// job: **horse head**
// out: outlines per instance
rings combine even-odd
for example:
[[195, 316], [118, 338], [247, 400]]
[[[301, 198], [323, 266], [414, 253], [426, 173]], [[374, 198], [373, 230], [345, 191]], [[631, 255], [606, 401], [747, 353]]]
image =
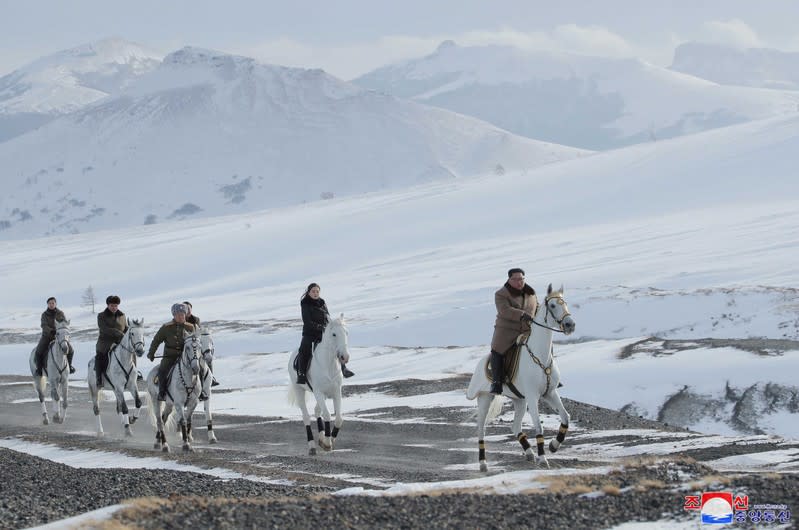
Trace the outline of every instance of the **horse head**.
[[128, 319], [128, 338], [132, 350], [136, 353], [137, 357], [142, 357], [145, 352], [144, 329], [144, 319]]
[[200, 337], [200, 344], [202, 356], [206, 363], [211, 363], [214, 358], [214, 344], [213, 340], [209, 331], [205, 329], [202, 329]]
[[343, 312], [339, 318], [335, 318], [329, 322], [325, 329], [323, 340], [331, 344], [339, 361], [343, 363], [349, 362], [348, 337], [348, 332], [345, 324]]
[[190, 332], [184, 331], [184, 346], [182, 355], [186, 363], [190, 366], [191, 370], [194, 375], [198, 374], [200, 370], [198, 353], [200, 352], [200, 340], [195, 332]]
[[55, 327], [56, 331], [55, 340], [57, 346], [63, 353], [67, 353], [69, 351], [70, 333], [69, 326], [71, 321], [67, 320], [55, 321]]
[[544, 323], [548, 325], [550, 317], [559, 327], [564, 334], [568, 335], [575, 332], [576, 324], [570, 314], [565, 300], [563, 296], [564, 289], [562, 285], [559, 290], [553, 290], [552, 284], [549, 284], [545, 300], [546, 314]]

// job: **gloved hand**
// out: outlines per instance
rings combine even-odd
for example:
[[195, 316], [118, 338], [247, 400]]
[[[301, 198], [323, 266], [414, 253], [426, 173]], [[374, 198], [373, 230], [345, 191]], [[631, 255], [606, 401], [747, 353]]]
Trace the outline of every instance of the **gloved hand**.
[[530, 323], [533, 321], [533, 317], [526, 313], [523, 313], [522, 317], [521, 315], [521, 320], [524, 322], [529, 324]]
[[155, 357], [155, 356], [154, 352], [150, 352], [147, 354], [147, 358], [152, 362], [154, 361]]

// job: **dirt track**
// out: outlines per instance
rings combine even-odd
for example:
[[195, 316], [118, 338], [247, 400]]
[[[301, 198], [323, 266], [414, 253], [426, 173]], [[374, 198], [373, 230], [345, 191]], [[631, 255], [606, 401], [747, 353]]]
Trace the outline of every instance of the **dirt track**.
[[[262, 503], [315, 503], [303, 507], [326, 505], [328, 498], [300, 501], [310, 495], [360, 486], [366, 489], [381, 489], [396, 483], [459, 481], [486, 476], [478, 471], [473, 410], [456, 408], [406, 408], [376, 409], [359, 413], [361, 420], [347, 416], [334, 452], [308, 456], [303, 425], [297, 420], [214, 415], [218, 445], [207, 444], [202, 413], [195, 414], [195, 453], [183, 454], [175, 434], [170, 440], [174, 453], [165, 455], [152, 449], [155, 434], [145, 419], [134, 426], [134, 437], [125, 439], [109, 402], [102, 408], [106, 437], [93, 437], [94, 421], [86, 390], [71, 387], [69, 415], [66, 424], [42, 426], [37, 402], [15, 403], [11, 401], [35, 397], [29, 378], [0, 376], [0, 438], [12, 437], [69, 448], [118, 452], [140, 457], [157, 457], [205, 468], [222, 468], [273, 481], [292, 481], [286, 485], [231, 481], [220, 487], [220, 481], [203, 475], [190, 479], [197, 487], [188, 491], [174, 485], [186, 482], [186, 473], [147, 470], [119, 472], [129, 484], [114, 495], [107, 492], [96, 502], [59, 503], [40, 507], [40, 517], [22, 523], [0, 518], [0, 526], [18, 527], [73, 515], [136, 496], [163, 496], [175, 492], [175, 504], [192, 491], [205, 497], [223, 497], [236, 508], [247, 513], [239, 527], [250, 527], [264, 509]], [[557, 460], [551, 460], [552, 469], [579, 470], [619, 462], [581, 461], [569, 457], [569, 446], [606, 440], [601, 430], [628, 428], [653, 428], [669, 431], [683, 430], [589, 405], [566, 400], [576, 432], [597, 434], [597, 439], [584, 435], [578, 440], [568, 438]], [[467, 376], [441, 381], [399, 381], [377, 385], [345, 387], [345, 395], [371, 390], [400, 395], [418, 395], [466, 387]], [[488, 435], [506, 435], [504, 442], [489, 442], [488, 453], [493, 468], [504, 472], [530, 469], [505, 423], [488, 427]], [[397, 526], [358, 513], [358, 502], [377, 502], [366, 497], [348, 497], [334, 502], [353, 506], [352, 526], [361, 527], [377, 524], [393, 527], [414, 527], [418, 518]], [[635, 517], [654, 520], [672, 505], [674, 517], [686, 517], [679, 504], [680, 493], [671, 492], [667, 501], [652, 502]], [[704, 461], [743, 451], [757, 452], [771, 447], [737, 446], [683, 454]], [[91, 490], [106, 470], [66, 470], [56, 472], [85, 477], [78, 483]], [[667, 474], [657, 466], [643, 466], [637, 479], [620, 477], [619, 487]], [[153, 528], [175, 511], [171, 507], [150, 506]], [[688, 460], [682, 473], [704, 475], [711, 471]], [[418, 515], [428, 508], [412, 506], [414, 500], [406, 499], [402, 509]], [[28, 457], [15, 459], [62, 469], [59, 465]], [[33, 495], [23, 506], [47, 501], [48, 495]], [[630, 514], [609, 515], [607, 521], [629, 521]], [[635, 437], [620, 436], [611, 441], [635, 445]], [[554, 513], [552, 521], [564, 521], [564, 526], [552, 523], [552, 527], [567, 527], [565, 515]], [[258, 501], [237, 504], [231, 497], [256, 497]], [[19, 515], [20, 506], [5, 503], [9, 513]], [[580, 525], [595, 527], [586, 514]], [[221, 524], [209, 515], [208, 528]], [[581, 487], [600, 490], [603, 486], [599, 483]], [[453, 502], [472, 503], [468, 495]], [[13, 477], [4, 490], [13, 491]], [[507, 499], [495, 499], [494, 503], [505, 503]], [[523, 522], [525, 514], [520, 512], [518, 521]], [[287, 525], [291, 518], [281, 520]]]

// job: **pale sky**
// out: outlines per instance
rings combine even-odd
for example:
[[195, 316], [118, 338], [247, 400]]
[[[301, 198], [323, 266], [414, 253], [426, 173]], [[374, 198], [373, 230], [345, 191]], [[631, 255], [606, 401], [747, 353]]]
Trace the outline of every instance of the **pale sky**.
[[672, 0], [655, 3], [636, 0], [579, 0], [559, 2], [532, 0], [487, 1], [483, 0], [406, 0], [400, 3], [371, 0], [338, 0], [334, 2], [292, 2], [265, 0], [227, 0], [221, 3], [204, 0], [138, 0], [132, 3], [103, 0], [0, 0], [0, 76], [44, 55], [108, 37], [123, 38], [166, 53], [188, 44], [253, 57], [263, 61], [290, 66], [319, 67], [346, 80], [383, 65], [428, 54], [443, 40], [451, 39], [463, 45], [510, 44], [530, 49], [549, 49], [618, 57], [636, 56], [665, 67], [670, 64], [675, 45], [690, 40], [725, 43], [741, 47], [769, 47], [793, 51], [799, 51], [799, 2], [788, 0], [753, 2], [749, 0]]

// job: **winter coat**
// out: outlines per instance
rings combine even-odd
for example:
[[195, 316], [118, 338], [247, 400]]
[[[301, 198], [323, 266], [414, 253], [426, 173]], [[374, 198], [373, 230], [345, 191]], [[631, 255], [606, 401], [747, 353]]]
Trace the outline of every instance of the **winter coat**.
[[305, 296], [301, 301], [301, 309], [303, 324], [302, 336], [307, 337], [316, 342], [321, 341], [323, 332], [329, 320], [329, 312], [324, 299], [320, 298], [314, 300], [309, 296]]
[[119, 310], [114, 314], [107, 308], [98, 314], [97, 318], [99, 331], [99, 335], [96, 345], [96, 351], [100, 353], [105, 353], [109, 352], [112, 346], [119, 343], [124, 335], [128, 328], [127, 319], [124, 313]]
[[199, 329], [200, 327], [200, 318], [193, 314], [192, 315], [186, 317], [186, 322], [191, 324], [196, 328], [194, 329]]
[[55, 321], [62, 322], [67, 319], [64, 314], [60, 309], [56, 308], [51, 311], [49, 308], [42, 313], [41, 318], [42, 337], [46, 337], [51, 341], [55, 339], [56, 334]]
[[507, 283], [495, 293], [495, 303], [497, 310], [497, 314], [491, 346], [492, 351], [504, 354], [515, 342], [519, 334], [531, 332], [531, 324], [521, 320], [524, 313], [534, 317], [538, 305], [536, 294], [532, 287], [525, 285], [521, 291], [512, 287]]
[[179, 358], [183, 351], [185, 339], [184, 338], [184, 331], [192, 334], [195, 330], [194, 325], [188, 322], [181, 324], [173, 320], [161, 326], [161, 327], [155, 335], [149, 348], [148, 357], [153, 358], [160, 344], [164, 343], [164, 349], [163, 358], [171, 360]]

